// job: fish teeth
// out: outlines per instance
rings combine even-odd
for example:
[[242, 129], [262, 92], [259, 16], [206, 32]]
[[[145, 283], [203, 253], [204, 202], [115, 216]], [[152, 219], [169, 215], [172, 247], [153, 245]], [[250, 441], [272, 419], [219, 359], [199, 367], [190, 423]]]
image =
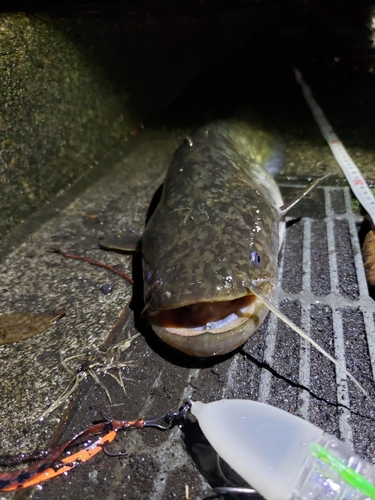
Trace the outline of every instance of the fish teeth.
[[240, 309], [236, 315], [236, 313], [232, 313], [226, 317], [220, 320], [207, 322], [206, 324], [198, 327], [190, 328], [182, 327], [184, 328], [165, 328], [171, 333], [183, 336], [194, 336], [205, 333], [220, 333], [225, 332], [234, 328], [238, 326], [249, 319], [253, 313], [255, 309], [257, 301], [253, 301], [251, 304]]

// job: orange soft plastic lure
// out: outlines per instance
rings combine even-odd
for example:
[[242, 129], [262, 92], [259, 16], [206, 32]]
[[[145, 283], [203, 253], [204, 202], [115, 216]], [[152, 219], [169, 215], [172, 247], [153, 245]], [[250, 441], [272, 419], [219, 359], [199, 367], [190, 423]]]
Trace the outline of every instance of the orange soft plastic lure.
[[[107, 445], [115, 439], [116, 435], [116, 431], [112, 431], [100, 438], [92, 444], [70, 456], [66, 457], [55, 463], [49, 467], [45, 468], [45, 463], [38, 464], [38, 468], [30, 472], [30, 469], [14, 473], [6, 474], [0, 474], [0, 491], [13, 491], [20, 488], [24, 488], [36, 485], [69, 471], [78, 465], [87, 461], [101, 451]], [[41, 472], [38, 472], [42, 469], [45, 469]]]
[[[152, 420], [139, 419], [131, 421], [112, 421], [108, 420], [95, 424], [79, 433], [63, 444], [43, 450], [12, 456], [0, 456], [0, 465], [11, 466], [32, 461], [37, 462], [25, 469], [10, 472], [0, 473], [0, 491], [11, 491], [36, 485], [70, 471], [78, 465], [86, 462], [101, 451], [105, 452], [110, 456], [120, 456], [122, 455], [112, 455], [106, 451], [105, 447], [113, 441], [119, 431], [152, 427], [162, 430], [167, 430], [178, 424], [190, 409], [191, 404], [187, 399], [181, 408], [172, 413], [167, 413], [162, 416]], [[104, 435], [73, 454], [60, 458], [63, 454], [81, 438], [100, 434]]]
[[[33, 486], [67, 472], [79, 465], [87, 461], [101, 451], [116, 438], [117, 432], [121, 430], [138, 429], [143, 428], [145, 423], [143, 419], [132, 421], [109, 421], [96, 424], [81, 432], [65, 443], [56, 447], [32, 454], [30, 454], [31, 458], [22, 455], [3, 459], [4, 464], [13, 464], [33, 460], [35, 455], [43, 457], [38, 462], [26, 469], [0, 474], [0, 491], [13, 491], [22, 488]], [[61, 455], [81, 437], [97, 434], [103, 432], [108, 432], [93, 443], [73, 454], [60, 459]]]

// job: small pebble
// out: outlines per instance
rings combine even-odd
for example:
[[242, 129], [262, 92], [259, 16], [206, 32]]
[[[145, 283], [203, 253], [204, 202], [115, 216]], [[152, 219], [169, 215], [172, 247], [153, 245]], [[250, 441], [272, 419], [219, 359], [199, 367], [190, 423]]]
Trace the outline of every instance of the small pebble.
[[94, 483], [98, 483], [98, 472], [99, 471], [95, 470], [89, 473], [88, 474], [89, 480]]
[[103, 284], [100, 288], [104, 294], [110, 294], [112, 290], [112, 285], [108, 283], [104, 284]]

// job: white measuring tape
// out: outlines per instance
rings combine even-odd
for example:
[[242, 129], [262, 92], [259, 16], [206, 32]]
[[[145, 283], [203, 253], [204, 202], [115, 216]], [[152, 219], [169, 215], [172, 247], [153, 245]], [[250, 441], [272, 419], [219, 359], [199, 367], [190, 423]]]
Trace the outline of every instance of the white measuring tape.
[[323, 112], [313, 97], [310, 87], [305, 83], [299, 70], [294, 68], [296, 81], [301, 85], [304, 96], [310, 108], [322, 134], [326, 140], [335, 158], [345, 175], [347, 180], [350, 185], [353, 192], [358, 200], [367, 212], [375, 225], [375, 199], [365, 180], [360, 171], [354, 162], [338, 137], [334, 132], [331, 126], [325, 117]]

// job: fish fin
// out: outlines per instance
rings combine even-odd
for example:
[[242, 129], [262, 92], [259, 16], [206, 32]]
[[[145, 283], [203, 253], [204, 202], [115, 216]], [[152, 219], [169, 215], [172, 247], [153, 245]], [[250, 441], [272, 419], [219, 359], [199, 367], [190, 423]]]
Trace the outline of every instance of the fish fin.
[[120, 237], [105, 237], [97, 242], [102, 249], [110, 250], [124, 252], [137, 252], [141, 251], [141, 235], [135, 233], [131, 233]]
[[334, 364], [352, 380], [353, 382], [367, 398], [371, 399], [369, 393], [365, 389], [349, 371], [327, 352], [317, 343], [312, 339], [300, 328], [296, 325], [286, 316], [280, 311], [260, 292], [258, 290], [254, 284], [248, 281], [247, 281], [245, 286], [264, 303], [268, 309], [272, 312], [277, 316], [286, 324], [305, 340], [311, 344], [316, 349]]
[[313, 189], [324, 179], [333, 174], [331, 173], [330, 173], [326, 175], [318, 178], [313, 181], [300, 191], [299, 192], [298, 194], [292, 201], [285, 204], [280, 207], [281, 216], [284, 217], [288, 211], [292, 208], [304, 197]]

